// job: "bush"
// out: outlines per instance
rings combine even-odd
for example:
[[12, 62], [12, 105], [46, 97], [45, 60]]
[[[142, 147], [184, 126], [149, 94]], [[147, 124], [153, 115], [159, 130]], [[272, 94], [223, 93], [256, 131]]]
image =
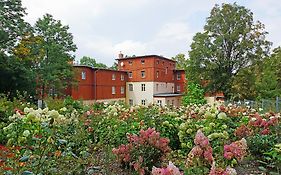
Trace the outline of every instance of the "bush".
[[166, 153], [170, 151], [170, 149], [168, 145], [169, 143], [169, 139], [160, 137], [160, 133], [158, 132], [153, 128], [149, 128], [146, 130], [142, 130], [139, 132], [139, 136], [131, 134], [128, 134], [127, 139], [129, 143], [125, 145], [121, 145], [117, 148], [114, 148], [112, 151], [117, 157], [120, 162], [124, 164], [128, 167], [132, 166], [134, 170], [138, 172], [140, 174], [145, 174], [145, 172], [149, 172], [153, 166], [159, 164], [161, 159], [161, 157], [165, 156]]

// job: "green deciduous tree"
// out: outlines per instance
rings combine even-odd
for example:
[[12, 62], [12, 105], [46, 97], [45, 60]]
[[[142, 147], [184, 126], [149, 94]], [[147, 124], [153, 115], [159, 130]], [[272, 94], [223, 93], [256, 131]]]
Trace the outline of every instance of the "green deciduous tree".
[[38, 48], [40, 48], [40, 53], [40, 58], [36, 67], [37, 78], [37, 82], [39, 86], [42, 91], [41, 95], [48, 93], [53, 95], [62, 91], [67, 87], [72, 80], [74, 74], [71, 63], [75, 57], [71, 54], [77, 49], [75, 44], [73, 42], [73, 37], [71, 33], [69, 33], [69, 27], [62, 25], [61, 21], [53, 19], [52, 15], [46, 14], [40, 19], [36, 23], [34, 29], [36, 36], [42, 38], [42, 42], [38, 43], [39, 44]]
[[15, 44], [28, 29], [29, 29], [30, 25], [24, 21], [23, 17], [26, 15], [25, 9], [22, 6], [21, 0], [1, 0], [0, 3], [0, 51], [3, 52], [10, 52], [15, 45]]
[[221, 6], [217, 5], [211, 10], [211, 14], [208, 18], [203, 32], [198, 33], [194, 36], [189, 55], [190, 59], [189, 62], [187, 75], [189, 80], [199, 82], [203, 80], [208, 80], [208, 84], [207, 88], [212, 91], [223, 91], [228, 98], [231, 95], [233, 78], [240, 70], [246, 68], [263, 60], [268, 54], [271, 43], [265, 39], [267, 33], [264, 29], [264, 25], [259, 22], [254, 23], [252, 12], [244, 7], [235, 4], [222, 4]]
[[187, 70], [188, 65], [188, 61], [185, 56], [186, 55], [181, 53], [179, 54], [178, 54], [174, 57], [172, 57], [172, 60], [177, 61], [176, 68], [178, 69]]
[[118, 70], [118, 66], [117, 62], [114, 62], [112, 66], [109, 68], [113, 70]]
[[80, 64], [83, 65], [91, 66], [92, 67], [103, 68], [107, 68], [107, 66], [105, 64], [101, 63], [97, 63], [95, 59], [90, 57], [84, 56], [80, 59]]
[[12, 97], [17, 95], [17, 92], [27, 91], [30, 95], [34, 93], [34, 77], [26, 62], [17, 59], [17, 58], [13, 53], [14, 48], [21, 39], [25, 33], [29, 32], [31, 29], [30, 25], [24, 21], [23, 17], [26, 15], [25, 9], [22, 7], [21, 0], [0, 0], [0, 93], [4, 93], [8, 95], [8, 97]]
[[183, 97], [182, 102], [183, 100], [183, 105], [187, 105], [196, 104], [205, 104], [206, 102], [205, 98], [204, 97], [204, 90], [199, 84], [193, 83], [188, 83], [187, 90], [187, 91]]
[[274, 48], [273, 53], [270, 57], [266, 59], [262, 65], [262, 70], [260, 74], [257, 79], [256, 83], [257, 93], [257, 97], [263, 99], [275, 99], [278, 95], [280, 98], [281, 94], [281, 48], [279, 47], [275, 49]]
[[256, 84], [257, 79], [260, 73], [260, 67], [257, 65], [252, 65], [252, 66], [242, 69], [234, 76], [231, 86], [231, 96], [232, 100], [237, 100], [235, 101], [246, 99], [251, 100], [255, 100], [257, 95], [257, 91]]

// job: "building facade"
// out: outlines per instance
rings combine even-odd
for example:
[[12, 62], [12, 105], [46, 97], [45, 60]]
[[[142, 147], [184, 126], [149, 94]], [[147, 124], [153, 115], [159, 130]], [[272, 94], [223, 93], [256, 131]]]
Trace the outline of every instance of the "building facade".
[[151, 55], [132, 57], [123, 57], [123, 54], [119, 54], [118, 60], [118, 70], [114, 70], [93, 68], [88, 66], [78, 65], [74, 67], [77, 72], [77, 86], [73, 87], [70, 95], [75, 99], [81, 99], [86, 102], [105, 101], [124, 100], [127, 104], [134, 105], [148, 105], [154, 103], [161, 105], [168, 105], [179, 106], [181, 102], [181, 97], [185, 89], [185, 72], [182, 70], [176, 70], [176, 62], [164, 57], [156, 55]]

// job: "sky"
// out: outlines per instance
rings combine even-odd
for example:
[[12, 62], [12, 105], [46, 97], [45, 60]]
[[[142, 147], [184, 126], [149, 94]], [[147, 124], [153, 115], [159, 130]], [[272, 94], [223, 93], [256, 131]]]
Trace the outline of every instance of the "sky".
[[33, 24], [46, 13], [53, 15], [54, 19], [59, 20], [65, 25], [70, 27], [69, 31], [74, 35], [74, 42], [78, 48], [75, 54], [77, 62], [82, 56], [88, 56], [94, 58], [99, 62], [112, 66], [120, 51], [125, 55], [131, 56], [150, 55], [161, 55], [170, 58], [180, 53], [188, 54], [193, 36], [198, 32], [202, 32], [207, 18], [215, 4], [230, 3], [237, 2], [238, 5], [244, 6], [253, 12], [255, 21], [260, 20], [265, 26], [265, 30], [269, 32], [267, 39], [273, 43], [273, 48], [281, 45], [281, 34], [280, 30], [281, 20], [281, 4], [279, 0], [213, 0], [196, 0], [194, 1], [188, 0], [94, 0], [22, 0], [23, 6], [25, 7], [28, 14], [25, 18], [29, 23]]

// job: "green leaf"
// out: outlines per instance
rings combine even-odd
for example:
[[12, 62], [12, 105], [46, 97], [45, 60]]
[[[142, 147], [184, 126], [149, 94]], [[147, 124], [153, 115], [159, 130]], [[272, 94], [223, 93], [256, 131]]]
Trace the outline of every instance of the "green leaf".
[[34, 173], [30, 171], [25, 171], [21, 174], [24, 175], [34, 175]]
[[24, 162], [28, 161], [30, 156], [24, 156], [19, 159], [20, 162]]
[[267, 171], [267, 169], [262, 166], [259, 166], [258, 169], [262, 171]]
[[62, 139], [58, 139], [59, 144], [61, 144], [62, 145], [67, 143], [67, 140]]

